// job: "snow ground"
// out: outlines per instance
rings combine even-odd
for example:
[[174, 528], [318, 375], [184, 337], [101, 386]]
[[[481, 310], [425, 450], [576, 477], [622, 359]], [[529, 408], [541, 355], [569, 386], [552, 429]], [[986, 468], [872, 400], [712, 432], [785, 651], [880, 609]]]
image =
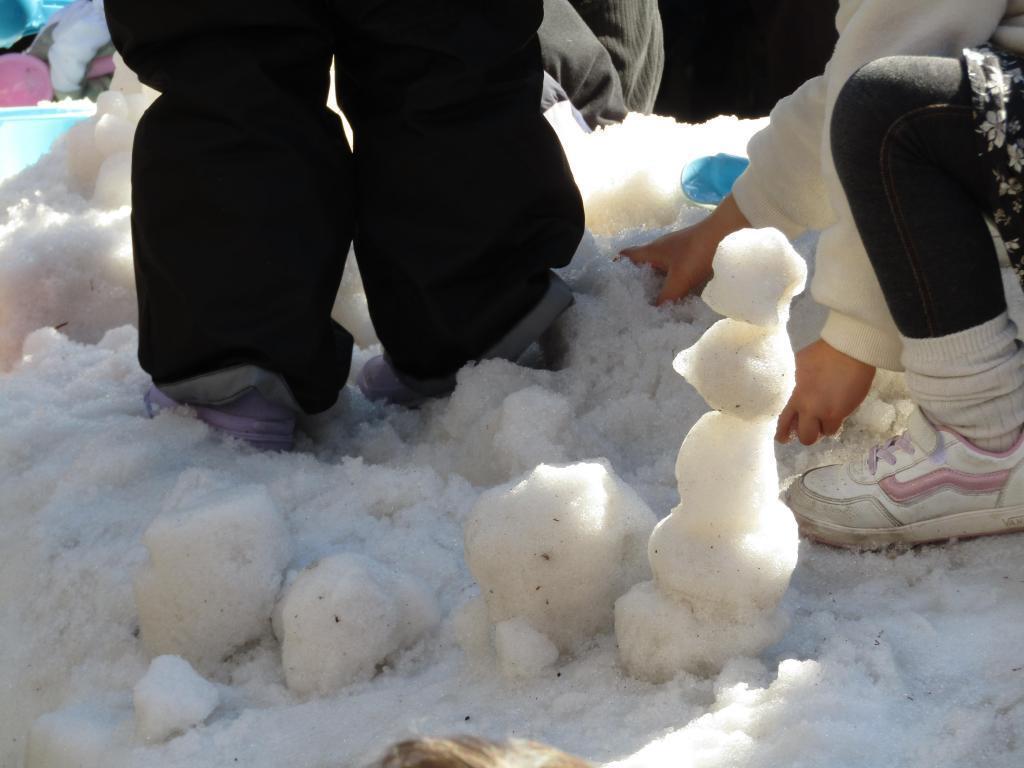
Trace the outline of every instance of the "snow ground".
[[[569, 142], [567, 149], [583, 190], [593, 233], [564, 275], [579, 297], [563, 324], [559, 369], [546, 371], [494, 361], [465, 369], [454, 397], [413, 412], [371, 406], [350, 386], [330, 413], [307, 421], [293, 455], [262, 454], [211, 433], [203, 424], [175, 412], [145, 419], [140, 399], [148, 380], [137, 365], [127, 208], [105, 208], [67, 170], [66, 146], [0, 187], [0, 704], [0, 767], [23, 766], [29, 727], [42, 714], [63, 709], [103, 737], [78, 764], [114, 768], [359, 766], [400, 737], [462, 733], [543, 740], [596, 761], [626, 766], [865, 766], [1020, 766], [1024, 754], [1024, 538], [1013, 536], [888, 554], [855, 554], [801, 542], [799, 564], [782, 606], [793, 621], [783, 640], [756, 659], [736, 659], [714, 680], [683, 676], [659, 686], [625, 677], [609, 633], [536, 678], [508, 681], [492, 662], [468, 657], [455, 641], [454, 616], [477, 592], [463, 559], [462, 526], [479, 494], [544, 462], [603, 458], [662, 517], [676, 504], [674, 464], [680, 441], [707, 406], [671, 368], [672, 360], [717, 318], [698, 298], [662, 310], [649, 306], [658, 282], [651, 273], [612, 259], [619, 247], [648, 239], [675, 221], [692, 221], [702, 213], [683, 208], [674, 184], [686, 156], [741, 149], [757, 124], [723, 119], [699, 127], [632, 117], [625, 126]], [[293, 572], [329, 554], [357, 553], [409, 574], [437, 593], [442, 624], [373, 677], [326, 696], [297, 696], [286, 689], [280, 649], [270, 630], [212, 670], [221, 703], [206, 723], [164, 743], [148, 745], [127, 726], [133, 689], [149, 667], [139, 639], [133, 582], [148, 557], [141, 538], [154, 518], [206, 493], [244, 486], [263, 486], [283, 515], [293, 541]], [[861, 452], [901, 423], [909, 410], [896, 377], [885, 377], [837, 442], [779, 450], [781, 476]], [[354, 369], [375, 351], [358, 279], [348, 274], [339, 308], [361, 343]], [[806, 296], [797, 300], [790, 328], [798, 344], [811, 338], [821, 313]], [[533, 401], [556, 404], [570, 415], [555, 426], [526, 406]]]

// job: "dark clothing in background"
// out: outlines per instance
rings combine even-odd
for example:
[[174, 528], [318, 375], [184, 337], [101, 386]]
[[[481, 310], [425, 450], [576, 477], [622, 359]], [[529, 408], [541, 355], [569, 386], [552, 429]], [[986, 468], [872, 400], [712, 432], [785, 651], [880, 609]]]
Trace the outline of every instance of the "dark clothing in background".
[[[347, 376], [352, 339], [329, 318], [352, 238], [376, 331], [397, 369], [419, 379], [443, 378], [485, 351], [538, 302], [548, 287], [548, 269], [568, 263], [583, 232], [583, 207], [556, 137], [538, 110], [543, 73], [536, 31], [542, 19], [542, 0], [331, 0], [107, 0], [106, 11], [114, 40], [129, 66], [162, 94], [138, 124], [133, 157], [133, 234], [140, 316], [140, 361], [158, 385], [248, 363], [283, 376], [303, 410], [314, 413], [332, 405]], [[335, 55], [339, 101], [354, 130], [356, 152], [349, 151], [337, 116], [326, 108], [331, 58]]]
[[839, 0], [660, 0], [666, 51], [664, 78], [654, 111], [687, 122], [699, 122], [721, 114], [755, 117], [767, 115], [779, 99], [792, 93], [805, 81], [822, 73], [833, 51], [838, 35], [834, 24]]
[[620, 78], [606, 49], [567, 0], [544, 0], [544, 19], [538, 31], [545, 71], [559, 83], [574, 106], [580, 111], [588, 125], [593, 128], [621, 122], [628, 112], [623, 96]]
[[558, 81], [592, 128], [622, 121], [630, 110], [649, 114], [653, 109], [661, 79], [664, 56], [660, 17], [656, 0], [544, 0], [545, 17], [539, 31], [545, 70]]
[[662, 22], [657, 0], [571, 0], [573, 6], [608, 52], [619, 75], [626, 108], [631, 112], [652, 113], [660, 87], [665, 60]]
[[[983, 216], [1003, 207], [989, 161], [979, 156], [971, 87], [960, 59], [923, 57], [892, 57], [868, 64], [850, 79], [839, 94], [833, 114], [831, 134], [833, 157], [858, 229], [899, 332], [912, 339], [943, 336], [978, 326], [1004, 312], [1006, 301], [995, 246]], [[995, 154], [1004, 159], [1007, 153], [1001, 149]], [[1015, 213], [1018, 228], [1023, 217]]]

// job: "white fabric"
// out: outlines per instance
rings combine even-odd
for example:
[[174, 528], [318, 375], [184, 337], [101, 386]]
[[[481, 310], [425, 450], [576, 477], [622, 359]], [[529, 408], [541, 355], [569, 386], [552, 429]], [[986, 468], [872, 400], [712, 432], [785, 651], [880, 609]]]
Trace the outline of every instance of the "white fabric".
[[79, 91], [89, 65], [100, 49], [111, 42], [104, 14], [103, 0], [79, 0], [51, 18], [53, 43], [47, 55], [51, 73], [51, 80], [56, 93], [69, 93]]
[[902, 362], [906, 369], [906, 382], [913, 399], [934, 423], [951, 427], [982, 449], [1000, 451], [1009, 448], [1018, 437], [1024, 424], [1024, 350], [1017, 338], [1017, 328], [1005, 312], [994, 319], [976, 327], [938, 338], [920, 339], [903, 338]]
[[751, 165], [732, 190], [737, 203], [754, 227], [775, 226], [791, 237], [807, 229], [824, 229], [818, 248], [816, 273], [811, 286], [813, 297], [831, 310], [821, 336], [834, 347], [858, 359], [883, 368], [899, 370], [900, 340], [856, 229], [833, 164], [828, 127], [836, 97], [848, 78], [860, 67], [876, 59], [894, 55], [937, 55], [955, 57], [966, 47], [976, 46], [991, 40], [1015, 52], [1024, 53], [1024, 0], [840, 0], [837, 22], [840, 37], [826, 71], [775, 105], [769, 126], [754, 136], [748, 147]]

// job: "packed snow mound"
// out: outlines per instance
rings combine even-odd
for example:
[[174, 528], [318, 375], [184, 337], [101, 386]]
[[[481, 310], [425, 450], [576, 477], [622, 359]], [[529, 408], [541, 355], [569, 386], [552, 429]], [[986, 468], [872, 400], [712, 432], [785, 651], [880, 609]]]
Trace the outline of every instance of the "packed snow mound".
[[680, 353], [674, 360], [674, 368], [692, 384], [712, 408], [748, 420], [770, 419], [784, 407], [795, 384], [795, 362], [783, 355], [789, 346], [788, 338], [761, 327], [724, 318], [713, 325], [696, 344]]
[[616, 637], [622, 662], [632, 675], [656, 683], [666, 683], [684, 670], [697, 675], [708, 677], [717, 674], [729, 661], [741, 656], [757, 656], [764, 649], [780, 639], [788, 625], [788, 619], [782, 614], [746, 609], [729, 614], [727, 619], [695, 610], [694, 605], [679, 599], [650, 582], [643, 582], [618, 600], [615, 607]]
[[105, 756], [113, 743], [130, 740], [133, 724], [131, 706], [127, 703], [87, 702], [43, 715], [37, 718], [31, 727], [25, 759], [25, 768], [108, 768]]
[[363, 556], [344, 553], [323, 559], [297, 577], [284, 593], [279, 610], [283, 665], [288, 688], [299, 694], [329, 694], [346, 685], [372, 678], [379, 667], [399, 651], [412, 645], [440, 621], [436, 598], [428, 588], [411, 577]]
[[198, 674], [186, 660], [176, 656], [165, 655], [155, 658], [146, 674], [133, 688], [133, 700], [137, 735], [145, 741], [152, 743], [163, 742], [173, 735], [182, 733], [206, 720], [219, 704], [220, 695], [217, 688]]
[[534, 629], [525, 619], [515, 618], [500, 622], [495, 627], [495, 649], [498, 661], [503, 673], [510, 678], [524, 678], [535, 677], [545, 669], [555, 664], [559, 657], [559, 650], [547, 636]]
[[213, 670], [233, 650], [264, 635], [270, 628], [270, 619], [284, 572], [293, 552], [289, 533], [281, 514], [264, 486], [251, 485], [211, 493], [183, 510], [156, 517], [142, 538], [150, 558], [135, 580], [135, 593], [143, 646], [151, 656], [180, 655], [202, 671]]
[[467, 565], [480, 587], [493, 624], [520, 618], [553, 642], [561, 652], [573, 652], [590, 639], [612, 627], [614, 601], [631, 586], [649, 575], [645, 547], [656, 518], [635, 492], [613, 473], [606, 461], [559, 466], [541, 465], [518, 481], [482, 493], [466, 523], [464, 539]]
[[783, 234], [775, 229], [748, 229], [730, 234], [722, 240], [714, 257], [714, 275], [701, 294], [701, 298], [719, 314], [759, 326], [777, 326], [787, 323], [791, 298], [803, 290], [807, 276], [807, 265]]

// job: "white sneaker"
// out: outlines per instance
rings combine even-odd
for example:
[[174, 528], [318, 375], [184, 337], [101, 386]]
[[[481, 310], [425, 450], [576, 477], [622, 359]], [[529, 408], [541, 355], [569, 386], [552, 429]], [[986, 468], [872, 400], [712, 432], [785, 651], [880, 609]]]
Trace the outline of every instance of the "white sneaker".
[[912, 416], [906, 433], [870, 450], [865, 460], [811, 469], [791, 485], [785, 496], [804, 535], [827, 544], [869, 549], [895, 544], [911, 545], [1024, 530], [1024, 434], [1011, 449], [999, 454], [982, 450], [946, 427], [937, 428], [917, 409]]

